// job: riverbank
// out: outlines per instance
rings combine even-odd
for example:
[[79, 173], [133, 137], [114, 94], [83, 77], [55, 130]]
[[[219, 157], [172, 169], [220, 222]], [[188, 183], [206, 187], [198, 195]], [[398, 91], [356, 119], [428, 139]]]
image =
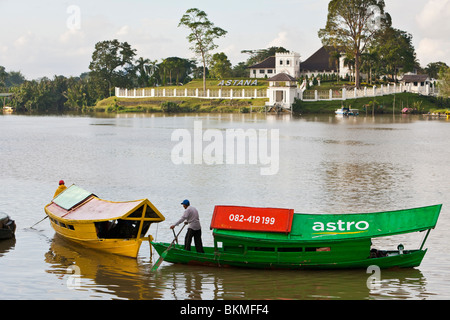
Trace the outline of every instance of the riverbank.
[[341, 107], [347, 107], [360, 110], [360, 113], [371, 114], [401, 113], [404, 108], [411, 108], [413, 113], [421, 114], [431, 112], [444, 112], [450, 108], [450, 100], [431, 96], [426, 96], [413, 93], [400, 93], [398, 94], [354, 99], [350, 99], [343, 101], [319, 101], [315, 102], [303, 101], [298, 101], [293, 107], [294, 113], [309, 114], [315, 113], [322, 114], [334, 113], [335, 110]]
[[[142, 98], [123, 98], [111, 97], [100, 101], [90, 110], [96, 112], [119, 113], [144, 112], [142, 113], [175, 112], [179, 112], [188, 113], [192, 112], [201, 113], [236, 113], [265, 112], [265, 103], [269, 99], [207, 99], [174, 97]], [[355, 99], [351, 99], [343, 101], [319, 101], [313, 102], [297, 100], [293, 107], [293, 112], [303, 114], [334, 114], [335, 110], [342, 106], [361, 110], [360, 113], [371, 114], [400, 113], [403, 108], [411, 108], [414, 113], [443, 112], [450, 108], [449, 100], [430, 96], [425, 96], [412, 93], [401, 93], [399, 94]]]
[[170, 98], [168, 97], [164, 98], [160, 97], [156, 98], [123, 98], [112, 97], [99, 101], [96, 106], [92, 107], [92, 111], [98, 112], [119, 113], [142, 112], [148, 113], [167, 112], [179, 112], [188, 113], [192, 112], [203, 113], [237, 113], [260, 112], [264, 112], [265, 103], [267, 99], [213, 99], [183, 98], [178, 97]]

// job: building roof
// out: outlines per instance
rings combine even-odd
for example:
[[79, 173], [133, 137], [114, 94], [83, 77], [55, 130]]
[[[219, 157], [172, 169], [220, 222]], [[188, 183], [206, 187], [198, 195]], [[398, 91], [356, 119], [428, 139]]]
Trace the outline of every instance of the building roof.
[[306, 71], [328, 71], [337, 70], [336, 65], [336, 61], [330, 59], [330, 50], [323, 46], [310, 57], [308, 59], [301, 63], [301, 72]]
[[267, 80], [270, 81], [274, 81], [272, 82], [279, 81], [279, 82], [286, 81], [296, 81], [296, 79], [289, 75], [285, 73], [280, 73], [269, 79]]
[[[334, 49], [331, 47], [327, 47], [323, 46], [306, 60], [300, 64], [300, 72], [307, 71], [333, 71], [337, 70], [336, 63], [335, 59], [330, 59], [330, 53]], [[276, 69], [276, 56], [271, 56], [260, 62], [249, 67], [251, 69]]]
[[252, 69], [275, 69], [276, 62], [275, 57], [276, 56], [272, 56], [267, 58], [261, 62], [253, 65], [248, 68]]
[[404, 75], [402, 79], [402, 81], [406, 83], [417, 82], [425, 82], [428, 78], [429, 80], [429, 76], [425, 74], [420, 74], [418, 75]]

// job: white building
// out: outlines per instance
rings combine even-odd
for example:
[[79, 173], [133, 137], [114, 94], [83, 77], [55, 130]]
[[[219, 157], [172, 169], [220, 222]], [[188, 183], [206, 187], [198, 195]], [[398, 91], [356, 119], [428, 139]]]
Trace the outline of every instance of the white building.
[[276, 67], [275, 69], [276, 61], [275, 56], [272, 56], [267, 58], [261, 62], [249, 67], [250, 71], [250, 78], [264, 78], [269, 77], [269, 78], [275, 75], [276, 73]]
[[269, 102], [266, 103], [267, 106], [273, 107], [275, 106], [288, 109], [291, 108], [295, 98], [299, 98], [299, 91], [296, 78], [293, 77], [286, 73], [280, 73], [269, 79], [268, 78], [269, 84], [268, 92]]
[[424, 74], [405, 74], [400, 81], [401, 84], [406, 87], [407, 92], [414, 92], [427, 95], [434, 94], [438, 93], [438, 90], [436, 80], [430, 79], [428, 75]]
[[300, 54], [293, 52], [289, 52], [287, 53], [276, 53], [275, 59], [277, 64], [275, 66], [276, 70], [276, 74], [283, 73], [289, 75], [294, 78], [300, 78], [300, 65], [301, 61], [300, 58]]
[[326, 74], [331, 75], [339, 74], [340, 77], [343, 78], [352, 74], [352, 71], [344, 64], [345, 59], [345, 55], [341, 53], [341, 55], [339, 58], [339, 67], [337, 64], [337, 59], [333, 58], [331, 53], [333, 49], [327, 49], [326, 47], [322, 47], [318, 50], [306, 60], [301, 63], [300, 72], [302, 76], [308, 76], [308, 78], [322, 74]]
[[299, 54], [295, 52], [281, 53], [276, 53], [276, 55], [268, 58], [261, 62], [249, 67], [250, 71], [250, 78], [269, 78], [281, 73], [287, 74], [295, 78], [299, 78], [301, 76], [306, 76], [310, 77], [319, 75], [320, 74], [335, 74], [339, 73], [340, 77], [345, 77], [351, 74], [351, 70], [344, 64], [345, 56], [341, 56], [339, 59], [339, 69], [337, 66], [337, 59], [331, 59], [331, 50], [327, 50], [326, 47], [322, 47], [318, 50], [306, 60], [302, 62]]
[[268, 58], [261, 62], [250, 67], [250, 78], [270, 78], [277, 74], [284, 73], [296, 78], [300, 77], [300, 54], [293, 52], [289, 52], [285, 53], [276, 53], [276, 55]]

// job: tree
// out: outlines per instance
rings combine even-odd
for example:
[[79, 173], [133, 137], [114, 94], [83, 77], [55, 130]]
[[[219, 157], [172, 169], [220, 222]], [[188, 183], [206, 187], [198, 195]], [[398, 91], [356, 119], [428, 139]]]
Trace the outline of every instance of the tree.
[[[99, 95], [104, 97], [109, 96], [111, 87], [115, 86], [122, 87], [132, 87], [135, 71], [134, 61], [135, 51], [127, 42], [121, 43], [115, 39], [116, 40], [98, 42], [95, 46], [95, 50], [92, 56], [92, 60], [89, 66], [91, 79], [96, 82]], [[104, 93], [109, 92], [109, 94]]]
[[222, 79], [228, 77], [232, 76], [232, 65], [225, 53], [221, 52], [223, 53], [217, 53], [212, 56], [211, 62], [211, 66], [210, 71], [213, 77]]
[[170, 57], [165, 59], [158, 65], [159, 75], [163, 85], [167, 85], [167, 76], [168, 78], [168, 84], [173, 84], [175, 77], [175, 84], [177, 85], [180, 83], [187, 83], [191, 79], [190, 75], [192, 72], [195, 65], [194, 61], [177, 57]]
[[190, 49], [197, 55], [201, 57], [201, 61], [203, 65], [203, 88], [206, 92], [206, 75], [207, 59], [210, 52], [218, 47], [214, 42], [214, 40], [226, 35], [227, 31], [215, 26], [208, 18], [206, 13], [196, 8], [188, 9], [182, 17], [178, 26], [183, 26], [187, 28], [191, 31], [187, 38], [192, 45]]
[[153, 70], [152, 66], [155, 64], [149, 59], [145, 59], [141, 56], [136, 62], [136, 64], [137, 82], [138, 86], [143, 87], [145, 87], [149, 85], [149, 80], [151, 75], [152, 75]]
[[337, 82], [339, 82], [340, 74], [340, 59], [342, 56], [340, 50], [339, 50], [336, 48], [330, 48], [330, 53], [329, 51], [330, 56], [329, 61], [330, 65], [332, 65], [334, 61], [335, 65], [336, 63], [337, 78]]
[[324, 46], [330, 46], [342, 48], [345, 52], [345, 54], [350, 55], [355, 59], [355, 87], [360, 87], [360, 63], [361, 55], [372, 42], [377, 31], [390, 24], [390, 16], [384, 12], [385, 3], [384, 0], [331, 0], [329, 4], [326, 27], [318, 32]]
[[439, 82], [439, 86], [440, 90], [439, 95], [445, 97], [450, 97], [450, 69], [449, 67], [445, 68], [446, 67], [442, 68], [439, 74], [439, 78], [441, 81]]
[[415, 49], [412, 43], [412, 35], [404, 31], [390, 27], [388, 27], [377, 33], [376, 38], [372, 47], [372, 51], [376, 52], [378, 58], [385, 72], [391, 75], [393, 80], [395, 80], [399, 70], [401, 69], [403, 73], [409, 72], [414, 70], [416, 63], [416, 56]]
[[246, 63], [244, 62], [240, 62], [232, 68], [232, 76], [237, 78], [244, 77], [248, 77], [248, 68]]
[[368, 76], [368, 84], [372, 84], [373, 75], [373, 71], [379, 67], [379, 62], [380, 58], [375, 50], [368, 50], [368, 51], [362, 54], [361, 57], [361, 70], [367, 72]]
[[4, 87], [5, 85], [5, 81], [8, 75], [8, 74], [3, 66], [0, 66], [0, 87]]
[[11, 87], [21, 85], [26, 80], [25, 78], [20, 71], [10, 71], [7, 76], [5, 80], [5, 83], [6, 87]]
[[20, 71], [18, 72], [14, 71], [8, 72], [7, 73], [5, 67], [1, 66], [0, 67], [0, 87], [4, 87], [8, 88], [21, 85], [25, 81], [25, 77], [22, 75]]
[[446, 69], [450, 67], [445, 63], [443, 62], [431, 62], [433, 63], [429, 63], [425, 69], [426, 72], [430, 78], [433, 78], [438, 79], [438, 77], [442, 69]]
[[288, 50], [283, 47], [270, 47], [266, 49], [254, 50], [242, 50], [241, 53], [247, 53], [251, 55], [249, 59], [247, 61], [247, 66], [251, 66], [264, 60], [269, 57], [274, 56], [278, 53], [285, 53], [290, 51]]

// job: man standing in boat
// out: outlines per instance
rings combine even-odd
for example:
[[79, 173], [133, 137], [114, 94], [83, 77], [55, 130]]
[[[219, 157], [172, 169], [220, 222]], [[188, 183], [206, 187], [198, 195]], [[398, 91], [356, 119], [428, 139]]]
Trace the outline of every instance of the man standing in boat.
[[201, 236], [201, 227], [200, 223], [199, 216], [197, 209], [191, 206], [189, 200], [185, 200], [180, 204], [184, 207], [185, 211], [183, 215], [180, 220], [179, 220], [173, 225], [169, 228], [173, 229], [184, 221], [187, 221], [184, 223], [189, 224], [188, 230], [185, 237], [185, 250], [190, 251], [192, 239], [193, 237], [197, 253], [204, 253]]
[[59, 186], [56, 191], [54, 195], [54, 199], [55, 198], [61, 193], [68, 188], [65, 186], [65, 182], [62, 180], [59, 181]]

